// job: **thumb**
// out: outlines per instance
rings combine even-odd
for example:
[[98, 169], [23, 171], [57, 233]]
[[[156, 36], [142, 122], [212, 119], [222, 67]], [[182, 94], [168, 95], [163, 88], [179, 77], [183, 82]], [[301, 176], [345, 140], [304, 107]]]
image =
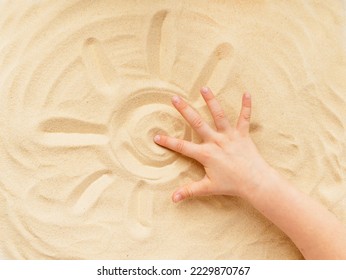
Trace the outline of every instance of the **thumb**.
[[199, 181], [190, 183], [180, 188], [173, 193], [172, 200], [176, 203], [185, 199], [196, 196], [204, 196], [212, 194], [210, 189], [211, 183], [207, 176], [204, 177], [204, 178]]

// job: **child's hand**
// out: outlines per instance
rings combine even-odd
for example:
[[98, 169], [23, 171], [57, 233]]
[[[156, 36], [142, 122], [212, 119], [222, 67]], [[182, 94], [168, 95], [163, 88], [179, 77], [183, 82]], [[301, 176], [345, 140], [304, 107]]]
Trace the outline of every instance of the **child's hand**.
[[[217, 194], [241, 196], [245, 199], [286, 234], [297, 246], [305, 258], [312, 259], [346, 259], [346, 228], [332, 213], [304, 193], [299, 191], [268, 165], [260, 155], [249, 135], [251, 107], [251, 97], [247, 94], [243, 95], [241, 112], [236, 127], [231, 127], [221, 107], [208, 88], [202, 88], [201, 93], [206, 102], [214, 120], [216, 130], [212, 129], [187, 103], [177, 96], [173, 97], [173, 103], [176, 108], [193, 128], [201, 136], [203, 143], [197, 144], [163, 135], [156, 135], [153, 140], [160, 145], [199, 161], [204, 166], [206, 174], [200, 181], [191, 183], [178, 189], [173, 195], [173, 201], [177, 202], [192, 196], [210, 195]], [[330, 242], [332, 237], [338, 242]]]
[[212, 129], [184, 100], [177, 96], [173, 97], [172, 102], [175, 107], [192, 127], [201, 137], [203, 141], [201, 144], [197, 144], [163, 135], [156, 135], [153, 140], [158, 144], [196, 160], [204, 166], [206, 174], [200, 181], [191, 183], [178, 189], [173, 195], [173, 201], [177, 202], [192, 196], [213, 195], [232, 195], [243, 196], [253, 188], [262, 183], [265, 174], [271, 173], [271, 169], [258, 152], [252, 140], [249, 135], [249, 131], [251, 110], [251, 98], [249, 94], [244, 94], [242, 100], [242, 106], [239, 118], [236, 127], [232, 127], [224, 114], [224, 112], [209, 88], [202, 88], [201, 92], [204, 99], [207, 104], [215, 123], [216, 130]]

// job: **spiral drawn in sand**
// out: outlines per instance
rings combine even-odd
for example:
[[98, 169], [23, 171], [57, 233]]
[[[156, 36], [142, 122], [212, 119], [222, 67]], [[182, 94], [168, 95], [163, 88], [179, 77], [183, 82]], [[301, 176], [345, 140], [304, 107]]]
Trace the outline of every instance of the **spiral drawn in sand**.
[[181, 1], [146, 4], [128, 1], [97, 1], [91, 5], [89, 1], [49, 1], [44, 4], [25, 3], [21, 6], [6, 4], [5, 16], [0, 19], [0, 93], [2, 97], [0, 105], [0, 170], [6, 170], [0, 173], [0, 224], [5, 253], [12, 258], [177, 258], [296, 258], [300, 256], [289, 241], [273, 230], [248, 206], [237, 200], [222, 198], [195, 199], [178, 206], [170, 204], [171, 192], [180, 185], [203, 176], [201, 165], [156, 145], [152, 140], [155, 134], [161, 133], [196, 142], [196, 135], [171, 105], [171, 97], [177, 94], [182, 96], [208, 120], [209, 113], [199, 93], [200, 87], [209, 85], [222, 103], [232, 123], [237, 119], [241, 94], [245, 90], [252, 92], [255, 107], [251, 132], [262, 153], [270, 163], [290, 178], [302, 178], [302, 186], [342, 214], [344, 201], [339, 186], [345, 179], [346, 149], [339, 139], [345, 139], [345, 69], [333, 64], [341, 58], [336, 24], [339, 8], [332, 5], [296, 2], [284, 3], [228, 3]]
[[[153, 138], [156, 134], [161, 133], [168, 135], [174, 135], [182, 139], [191, 140], [191, 128], [178, 116], [176, 111], [170, 106], [167, 103], [175, 93], [170, 92], [164, 89], [142, 89], [132, 94], [112, 116], [110, 127], [110, 139], [112, 150], [116, 158], [120, 165], [133, 175], [138, 176], [142, 178], [156, 180], [161, 179], [170, 180], [176, 176], [175, 172], [177, 169], [189, 164], [176, 154], [153, 144]], [[125, 127], [122, 120], [126, 120], [127, 126]], [[124, 139], [120, 144], [117, 139]]]

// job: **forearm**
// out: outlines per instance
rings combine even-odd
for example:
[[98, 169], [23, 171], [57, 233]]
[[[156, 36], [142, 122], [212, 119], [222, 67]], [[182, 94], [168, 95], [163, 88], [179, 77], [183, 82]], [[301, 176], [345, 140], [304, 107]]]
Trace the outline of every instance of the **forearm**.
[[244, 194], [244, 198], [248, 200], [253, 206], [289, 236], [296, 245], [306, 259], [346, 259], [346, 230], [343, 224], [338, 221], [336, 217], [324, 207], [305, 194], [301, 192], [284, 179], [275, 171], [272, 169], [267, 178], [259, 185], [250, 189]]

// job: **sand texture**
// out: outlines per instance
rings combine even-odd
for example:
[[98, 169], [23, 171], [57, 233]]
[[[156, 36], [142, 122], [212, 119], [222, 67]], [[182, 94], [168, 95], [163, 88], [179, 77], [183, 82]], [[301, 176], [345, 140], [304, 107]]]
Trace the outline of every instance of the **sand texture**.
[[234, 123], [239, 112], [241, 95], [245, 91], [252, 93], [254, 109], [251, 135], [265, 159], [299, 188], [321, 202], [346, 223], [346, 70], [344, 8], [342, 1], [275, 1], [214, 0], [210, 1], [135, 1], [131, 0], [97, 1], [18, 1], [0, 1], [0, 244], [3, 257], [15, 259], [295, 259], [303, 257], [289, 239], [242, 199], [231, 197], [208, 197], [190, 200], [177, 204], [171, 203], [171, 194], [179, 185], [203, 177], [203, 168], [196, 162], [155, 145], [151, 138], [159, 132], [197, 142], [199, 138], [172, 107], [170, 99], [175, 93], [183, 96], [211, 122], [207, 109], [199, 94], [199, 87], [206, 85], [211, 87], [225, 109], [230, 120]]

